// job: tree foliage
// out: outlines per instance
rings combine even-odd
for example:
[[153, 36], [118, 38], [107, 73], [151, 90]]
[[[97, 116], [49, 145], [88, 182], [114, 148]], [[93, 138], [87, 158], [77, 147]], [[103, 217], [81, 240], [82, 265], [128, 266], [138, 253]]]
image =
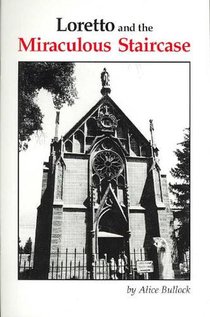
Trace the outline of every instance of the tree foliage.
[[179, 148], [174, 152], [177, 157], [177, 161], [176, 167], [172, 168], [171, 171], [172, 176], [178, 181], [174, 184], [170, 184], [170, 190], [174, 195], [175, 199], [174, 204], [178, 209], [177, 215], [180, 225], [179, 223], [177, 238], [177, 242], [179, 257], [181, 259], [184, 252], [189, 249], [190, 241], [190, 228], [189, 223], [190, 201], [190, 130], [185, 128], [184, 141], [179, 144]]
[[23, 247], [22, 247], [20, 243], [21, 243], [21, 241], [19, 237], [18, 239], [18, 253], [20, 254], [24, 253]]
[[174, 203], [175, 205], [185, 211], [189, 211], [190, 195], [190, 142], [189, 129], [186, 129], [185, 132], [184, 137], [184, 141], [180, 143], [181, 147], [181, 149], [177, 149], [174, 153], [176, 154], [178, 162], [177, 163], [176, 167], [171, 169], [171, 173], [174, 178], [179, 180], [175, 184], [171, 184], [170, 186], [171, 192], [175, 195], [176, 199]]
[[41, 88], [45, 89], [52, 94], [52, 96], [55, 108], [59, 109], [64, 105], [62, 104], [72, 105], [77, 95], [75, 85], [74, 68], [74, 64], [69, 62], [21, 62], [19, 65], [19, 92], [18, 99], [19, 111], [18, 115], [19, 125], [19, 150], [27, 149], [31, 136], [36, 130], [42, 130], [42, 122], [43, 116], [39, 107], [36, 101], [36, 98]]

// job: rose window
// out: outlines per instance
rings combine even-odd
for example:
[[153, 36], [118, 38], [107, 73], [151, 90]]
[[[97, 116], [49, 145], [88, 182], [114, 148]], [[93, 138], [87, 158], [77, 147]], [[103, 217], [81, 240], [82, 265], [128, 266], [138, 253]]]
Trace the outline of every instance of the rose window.
[[96, 154], [93, 163], [93, 167], [94, 171], [98, 174], [100, 178], [107, 178], [112, 179], [117, 176], [122, 172], [123, 168], [123, 162], [121, 158], [117, 153], [112, 151], [105, 150]]

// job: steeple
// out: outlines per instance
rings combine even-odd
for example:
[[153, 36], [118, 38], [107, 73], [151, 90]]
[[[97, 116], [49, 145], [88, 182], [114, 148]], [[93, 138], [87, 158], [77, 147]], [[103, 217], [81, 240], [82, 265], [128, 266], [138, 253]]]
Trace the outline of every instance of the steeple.
[[54, 141], [58, 141], [58, 135], [60, 120], [60, 110], [62, 107], [61, 105], [57, 105], [53, 107], [56, 109], [55, 127], [55, 132]]
[[101, 79], [102, 85], [101, 94], [104, 95], [102, 96], [107, 95], [111, 93], [110, 84], [110, 78], [109, 74], [106, 69], [107, 68], [104, 68], [102, 73], [101, 74]]

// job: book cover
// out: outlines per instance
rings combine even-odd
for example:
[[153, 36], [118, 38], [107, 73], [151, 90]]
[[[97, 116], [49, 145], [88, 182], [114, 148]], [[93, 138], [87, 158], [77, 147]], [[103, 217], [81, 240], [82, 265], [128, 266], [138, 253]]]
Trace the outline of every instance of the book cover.
[[[208, 235], [207, 188], [208, 171], [205, 159], [208, 155], [207, 129], [208, 125], [207, 93], [208, 63], [208, 3], [153, 1], [132, 1], [128, 4], [105, 2], [100, 4], [93, 0], [86, 3], [79, 1], [49, 1], [32, 3], [22, 0], [17, 3], [11, 0], [2, 3], [1, 138], [1, 250], [2, 316], [29, 316], [83, 314], [98, 311], [103, 315], [120, 313], [122, 315], [143, 312], [149, 315], [177, 315], [179, 309], [182, 314], [197, 311], [207, 315], [208, 274], [202, 277], [209, 259], [207, 248]], [[170, 306], [176, 302], [173, 311]]]

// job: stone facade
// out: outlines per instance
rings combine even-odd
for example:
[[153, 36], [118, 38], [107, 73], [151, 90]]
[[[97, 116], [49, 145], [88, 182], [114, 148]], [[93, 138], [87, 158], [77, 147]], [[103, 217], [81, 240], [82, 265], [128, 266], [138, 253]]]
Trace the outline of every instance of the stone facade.
[[129, 260], [134, 252], [143, 248], [153, 248], [153, 237], [163, 237], [171, 245], [171, 228], [170, 224], [172, 216], [170, 210], [166, 177], [160, 174], [160, 168], [157, 162], [157, 150], [151, 144], [132, 123], [109, 96], [110, 88], [103, 87], [103, 96], [95, 106], [60, 140], [56, 138], [52, 141], [49, 162], [45, 164], [43, 175], [42, 194], [41, 204], [38, 209], [35, 251], [35, 271], [40, 278], [46, 278], [49, 271], [49, 264], [53, 259], [57, 249], [64, 253], [66, 249], [73, 253], [75, 249], [81, 254], [84, 249], [87, 256], [87, 262], [91, 269], [93, 256], [101, 258], [105, 252], [110, 257], [116, 257], [117, 253], [125, 250]]

